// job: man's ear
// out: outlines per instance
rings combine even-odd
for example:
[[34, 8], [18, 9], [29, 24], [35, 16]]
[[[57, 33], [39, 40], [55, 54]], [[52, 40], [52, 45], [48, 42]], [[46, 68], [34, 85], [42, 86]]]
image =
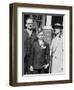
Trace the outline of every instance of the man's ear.
[[27, 27], [27, 24], [24, 25]]

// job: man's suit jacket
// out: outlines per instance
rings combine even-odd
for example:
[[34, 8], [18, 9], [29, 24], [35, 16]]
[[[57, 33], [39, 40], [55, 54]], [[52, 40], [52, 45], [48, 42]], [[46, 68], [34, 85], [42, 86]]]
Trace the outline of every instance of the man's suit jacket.
[[26, 57], [28, 57], [29, 58], [31, 54], [31, 48], [34, 41], [36, 37], [36, 33], [34, 31], [31, 36], [30, 38], [29, 35], [26, 29], [24, 31], [24, 59], [25, 57], [24, 61], [26, 62]]
[[49, 44], [45, 42], [44, 41], [44, 45], [47, 47], [44, 49], [43, 50], [39, 44], [38, 40], [34, 42], [31, 50], [31, 56], [30, 60], [31, 64], [34, 68], [35, 69], [42, 69], [43, 67], [43, 65], [48, 64], [50, 59], [50, 55]]

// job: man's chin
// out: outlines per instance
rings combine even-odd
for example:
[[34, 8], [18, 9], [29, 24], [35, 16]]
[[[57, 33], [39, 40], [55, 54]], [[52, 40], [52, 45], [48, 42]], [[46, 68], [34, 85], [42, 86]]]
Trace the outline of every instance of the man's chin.
[[32, 29], [33, 28], [29, 28], [30, 32]]

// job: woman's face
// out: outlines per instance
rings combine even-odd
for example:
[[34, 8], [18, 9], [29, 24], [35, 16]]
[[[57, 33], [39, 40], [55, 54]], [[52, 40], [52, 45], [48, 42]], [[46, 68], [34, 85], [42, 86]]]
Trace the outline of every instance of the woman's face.
[[60, 29], [59, 28], [55, 28], [55, 34], [56, 34], [60, 33]]

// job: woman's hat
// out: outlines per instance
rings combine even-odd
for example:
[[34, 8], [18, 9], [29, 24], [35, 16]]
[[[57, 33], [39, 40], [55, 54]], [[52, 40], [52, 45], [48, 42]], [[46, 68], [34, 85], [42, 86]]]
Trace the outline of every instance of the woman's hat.
[[45, 29], [49, 30], [53, 30], [52, 26], [48, 25], [50, 26], [47, 25], [43, 27], [44, 31]]

